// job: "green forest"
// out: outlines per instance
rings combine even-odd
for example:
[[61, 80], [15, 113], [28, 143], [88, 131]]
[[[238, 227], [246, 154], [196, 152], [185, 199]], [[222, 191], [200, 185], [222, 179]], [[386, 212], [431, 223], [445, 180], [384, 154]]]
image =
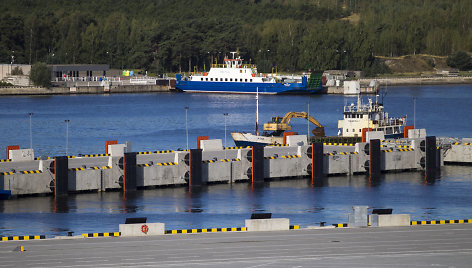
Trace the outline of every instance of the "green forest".
[[472, 51], [472, 1], [468, 0], [237, 0], [140, 0], [133, 1], [108, 0], [2, 0], [0, 7], [0, 63], [29, 63], [42, 62], [49, 64], [110, 64], [112, 68], [134, 68], [156, 73], [200, 71], [209, 69], [211, 63], [220, 62], [232, 51], [237, 51], [244, 60], [258, 65], [259, 71], [270, 72], [276, 68], [280, 71], [292, 72], [313, 69], [354, 69], [372, 73], [382, 73], [385, 67], [376, 60], [376, 56], [397, 56], [417, 54], [450, 55], [459, 51]]

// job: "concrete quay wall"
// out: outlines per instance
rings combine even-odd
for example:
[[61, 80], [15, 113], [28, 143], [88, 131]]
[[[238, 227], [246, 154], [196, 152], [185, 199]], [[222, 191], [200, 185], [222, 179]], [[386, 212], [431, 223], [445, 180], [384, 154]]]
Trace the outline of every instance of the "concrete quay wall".
[[[192, 187], [212, 183], [254, 182], [279, 178], [306, 177], [316, 181], [318, 175], [325, 176], [337, 174], [351, 175], [356, 174], [371, 174], [383, 172], [411, 170], [423, 171], [427, 169], [424, 139], [402, 139], [401, 143], [377, 140], [377, 151], [370, 148], [373, 143], [341, 144], [331, 144], [321, 145], [322, 149], [321, 153], [314, 153], [313, 145], [296, 146], [264, 147], [261, 155], [257, 156], [253, 147], [206, 151], [194, 149], [190, 152], [184, 151], [144, 152], [107, 155], [69, 156], [66, 162], [67, 172], [63, 174], [56, 172], [55, 159], [31, 160], [20, 161], [16, 160], [0, 161], [0, 190], [11, 191], [11, 195], [54, 194], [62, 182], [66, 184], [63, 194], [69, 192], [118, 190], [129, 191], [138, 188], [170, 185]], [[436, 170], [447, 160], [462, 152], [461, 161], [472, 161], [472, 151], [472, 145], [459, 144], [445, 149], [434, 146], [433, 153], [437, 159], [433, 165]], [[125, 164], [127, 155], [135, 158], [135, 164]], [[191, 152], [202, 155], [193, 162], [189, 156]]]
[[104, 86], [91, 86], [69, 87], [53, 87], [49, 88], [35, 87], [0, 87], [0, 95], [57, 95], [80, 94], [98, 94], [121, 93], [138, 93], [161, 92], [170, 92], [171, 88], [167, 86], [159, 85], [127, 85], [113, 86], [113, 85], [108, 87]]
[[439, 85], [446, 84], [444, 85], [451, 84], [468, 84], [472, 83], [472, 77], [468, 76], [462, 76], [444, 77], [440, 76], [436, 77], [433, 76], [429, 77], [394, 77], [390, 78], [360, 79], [361, 82], [367, 83], [371, 80], [377, 80], [382, 86], [389, 85], [393, 86], [416, 85]]

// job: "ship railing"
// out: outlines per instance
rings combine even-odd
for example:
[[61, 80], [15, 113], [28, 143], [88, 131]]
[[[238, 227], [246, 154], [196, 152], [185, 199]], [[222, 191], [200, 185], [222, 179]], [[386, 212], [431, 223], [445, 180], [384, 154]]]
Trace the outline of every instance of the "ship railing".
[[[236, 68], [244, 68], [255, 69], [256, 67], [256, 65], [252, 64], [239, 64], [241, 65], [236, 65]], [[225, 64], [212, 64], [211, 67], [214, 68], [233, 68], [229, 65]]]

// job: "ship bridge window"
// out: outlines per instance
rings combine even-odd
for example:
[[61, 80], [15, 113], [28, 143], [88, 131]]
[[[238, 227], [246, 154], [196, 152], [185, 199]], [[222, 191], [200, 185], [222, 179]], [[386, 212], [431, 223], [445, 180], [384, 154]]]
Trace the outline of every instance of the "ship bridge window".
[[250, 82], [254, 81], [252, 80], [254, 79], [250, 79]]
[[243, 82], [243, 79], [240, 79], [240, 82]]
[[208, 78], [206, 78], [206, 81], [208, 81]]
[[230, 81], [233, 81], [232, 77], [231, 79], [230, 77]]
[[213, 81], [213, 78], [210, 78], [211, 81]]
[[354, 128], [352, 132], [355, 132], [355, 130]]
[[223, 78], [220, 78], [220, 81], [223, 81]]
[[360, 130], [359, 128], [359, 132], [362, 132], [361, 128]]
[[203, 81], [203, 78], [201, 78], [201, 81]]
[[247, 79], [245, 79], [245, 82], [247, 82]]
[[225, 81], [228, 81], [228, 78], [225, 78]]

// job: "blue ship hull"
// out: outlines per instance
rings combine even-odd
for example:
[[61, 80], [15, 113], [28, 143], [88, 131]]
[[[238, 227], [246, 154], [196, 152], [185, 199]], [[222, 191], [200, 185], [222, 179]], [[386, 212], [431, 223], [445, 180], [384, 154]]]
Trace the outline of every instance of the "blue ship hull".
[[307, 89], [306, 82], [306, 78], [303, 78], [303, 83], [289, 83], [285, 84], [279, 83], [266, 83], [244, 82], [221, 82], [199, 81], [194, 81], [182, 80], [180, 75], [177, 75], [177, 78], [175, 87], [183, 91], [192, 92], [221, 93], [230, 93], [255, 94], [258, 90], [260, 94], [309, 94], [318, 92], [320, 89]]

